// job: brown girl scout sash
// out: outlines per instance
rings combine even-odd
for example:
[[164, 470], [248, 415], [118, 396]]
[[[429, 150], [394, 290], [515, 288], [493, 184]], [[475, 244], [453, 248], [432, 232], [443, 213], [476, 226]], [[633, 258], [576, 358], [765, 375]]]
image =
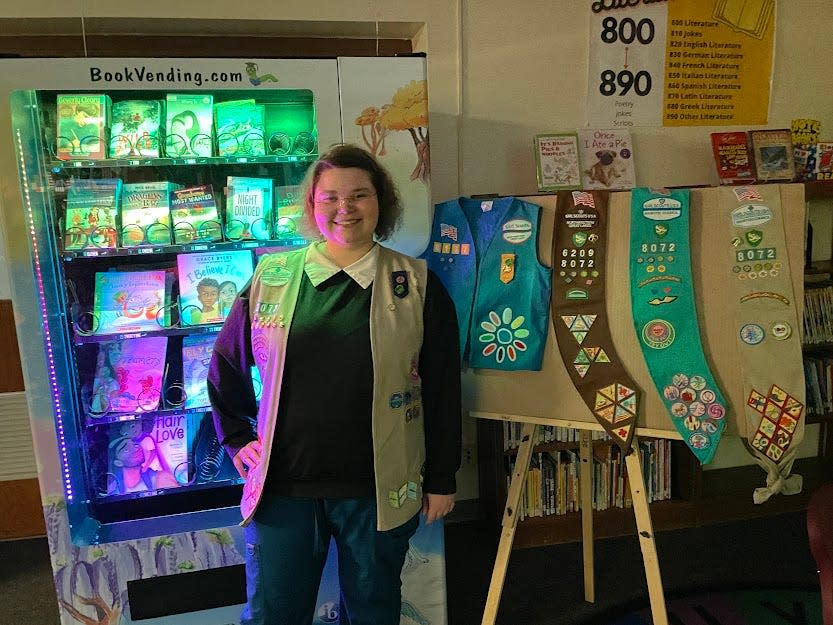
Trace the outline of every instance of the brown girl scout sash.
[[630, 264], [631, 304], [635, 328], [646, 364], [673, 425], [702, 465], [712, 460], [722, 433], [726, 426], [727, 403], [711, 372], [702, 347], [691, 271], [689, 235], [689, 189], [657, 190], [634, 188], [631, 197]]
[[635, 427], [640, 391], [623, 367], [612, 343], [606, 312], [605, 289], [605, 266], [607, 227], [608, 194], [604, 192], [559, 192], [555, 215], [552, 252], [553, 274], [552, 297], [552, 319], [558, 346], [564, 364], [576, 389], [596, 419], [624, 452], [629, 452]]
[[753, 493], [754, 503], [762, 503], [776, 493], [795, 494], [802, 490], [802, 477], [790, 473], [804, 430], [805, 391], [796, 303], [787, 251], [779, 184], [749, 187], [720, 188], [720, 210], [725, 215], [727, 230], [725, 234], [728, 265], [734, 277], [734, 289], [727, 299], [734, 324], [743, 383], [744, 411], [747, 428], [747, 446], [757, 462], [767, 473], [766, 487], [758, 488]]

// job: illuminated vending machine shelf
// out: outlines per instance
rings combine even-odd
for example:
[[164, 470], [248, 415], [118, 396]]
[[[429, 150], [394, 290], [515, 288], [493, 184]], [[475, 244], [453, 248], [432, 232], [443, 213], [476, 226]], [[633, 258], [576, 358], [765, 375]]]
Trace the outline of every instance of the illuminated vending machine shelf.
[[[419, 85], [425, 95], [425, 59], [341, 59], [308, 60], [66, 59], [1, 61], [3, 81], [10, 95], [11, 155], [2, 171], [5, 189], [19, 188], [21, 193], [5, 195], [5, 225], [13, 298], [61, 622], [67, 624], [108, 615], [109, 622], [207, 625], [237, 623], [244, 596], [244, 545], [239, 507], [243, 481], [216, 437], [205, 382], [213, 344], [234, 298], [246, 286], [261, 256], [308, 245], [300, 188], [309, 166], [331, 145], [350, 141], [375, 152], [394, 175], [408, 210], [401, 233], [392, 246], [417, 255], [427, 240], [430, 212], [426, 162], [407, 128], [386, 127], [382, 144], [367, 141], [369, 125], [381, 131], [380, 111], [395, 105], [396, 92]], [[444, 575], [441, 525], [420, 529], [411, 544], [423, 565], [421, 586]], [[322, 582], [316, 623], [338, 623], [338, 581], [332, 556]], [[408, 606], [445, 623], [445, 597], [430, 596], [419, 585]], [[141, 71], [129, 90], [117, 74], [128, 66]], [[171, 584], [182, 589], [169, 601], [154, 600], [162, 586]], [[194, 77], [216, 75], [226, 79], [196, 84]], [[416, 124], [428, 125], [426, 98]]]

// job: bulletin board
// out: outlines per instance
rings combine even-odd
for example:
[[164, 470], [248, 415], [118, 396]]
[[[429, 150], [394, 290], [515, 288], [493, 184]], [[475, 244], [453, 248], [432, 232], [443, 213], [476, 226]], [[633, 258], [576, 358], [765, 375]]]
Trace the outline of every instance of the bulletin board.
[[[692, 188], [690, 200], [690, 233], [692, 273], [702, 345], [713, 374], [729, 403], [726, 435], [748, 437], [743, 412], [745, 403], [734, 322], [727, 318], [726, 310], [739, 280], [729, 271], [733, 260], [728, 257], [730, 230], [728, 216], [720, 208], [720, 188]], [[575, 389], [562, 361], [551, 322], [541, 371], [464, 370], [463, 377], [464, 410], [596, 424], [596, 420]], [[629, 276], [630, 192], [613, 192], [610, 196], [606, 276], [607, 311], [612, 339], [623, 365], [643, 392], [636, 427], [668, 432], [671, 439], [679, 437], [649, 375], [637, 337], [631, 312]], [[783, 184], [779, 189], [796, 313], [800, 321], [803, 315], [803, 281], [806, 216], [803, 184]], [[538, 245], [540, 262], [551, 267], [551, 249], [556, 195], [540, 195], [520, 198], [543, 207]]]

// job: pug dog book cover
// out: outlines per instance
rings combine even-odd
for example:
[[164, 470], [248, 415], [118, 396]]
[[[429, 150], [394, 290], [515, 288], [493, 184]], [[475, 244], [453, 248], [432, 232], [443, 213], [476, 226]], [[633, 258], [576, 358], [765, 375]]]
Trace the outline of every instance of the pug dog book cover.
[[584, 128], [578, 130], [580, 158], [582, 165], [582, 184], [584, 189], [596, 189], [617, 190], [630, 189], [636, 186], [632, 141], [629, 131], [622, 129], [604, 129]]

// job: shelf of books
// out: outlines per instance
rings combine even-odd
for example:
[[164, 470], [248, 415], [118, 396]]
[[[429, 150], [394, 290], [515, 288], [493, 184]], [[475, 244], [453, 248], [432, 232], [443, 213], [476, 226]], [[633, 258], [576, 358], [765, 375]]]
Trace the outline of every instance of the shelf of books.
[[[581, 540], [579, 430], [548, 425], [537, 429], [537, 438], [523, 491], [518, 524], [513, 546], [517, 548]], [[646, 491], [655, 523], [667, 528], [684, 526], [685, 508], [690, 507], [694, 475], [679, 443], [664, 439], [644, 439], [639, 442], [640, 459], [645, 480]], [[601, 537], [627, 534], [635, 531], [635, 522], [624, 456], [605, 434], [593, 431], [592, 436], [592, 506], [595, 521], [595, 533]], [[485, 513], [496, 520], [501, 518], [519, 440], [520, 423], [478, 421], [478, 448], [480, 456], [480, 497]]]
[[[71, 527], [77, 541], [97, 541], [109, 523], [111, 532], [123, 532], [131, 520], [228, 506], [230, 518], [236, 517], [242, 480], [216, 438], [205, 384], [214, 341], [238, 294], [246, 287], [262, 254], [307, 244], [301, 229], [302, 208], [299, 188], [307, 169], [318, 155], [316, 114], [312, 90], [181, 92], [158, 91], [91, 93], [40, 91], [15, 92], [11, 101], [20, 114], [23, 197], [33, 198], [31, 218], [52, 353], [59, 354], [56, 377], [69, 382], [56, 391], [67, 479], [83, 510]], [[253, 384], [259, 393], [256, 369]]]
[[[749, 494], [761, 482], [757, 465], [704, 471], [681, 442], [662, 439], [641, 439], [639, 451], [653, 526], [658, 532], [802, 510], [816, 487], [833, 479], [833, 468], [826, 454], [796, 460], [794, 471], [804, 477], [804, 488], [800, 494], [772, 499], [765, 505], [755, 505]], [[522, 548], [582, 540], [582, 525], [579, 501], [578, 430], [552, 427], [539, 427], [522, 499], [513, 547]], [[636, 524], [622, 459], [616, 446], [594, 431], [592, 489], [594, 535], [600, 538], [635, 534]], [[499, 524], [507, 496], [508, 481], [518, 443], [518, 423], [477, 420], [481, 512]]]

